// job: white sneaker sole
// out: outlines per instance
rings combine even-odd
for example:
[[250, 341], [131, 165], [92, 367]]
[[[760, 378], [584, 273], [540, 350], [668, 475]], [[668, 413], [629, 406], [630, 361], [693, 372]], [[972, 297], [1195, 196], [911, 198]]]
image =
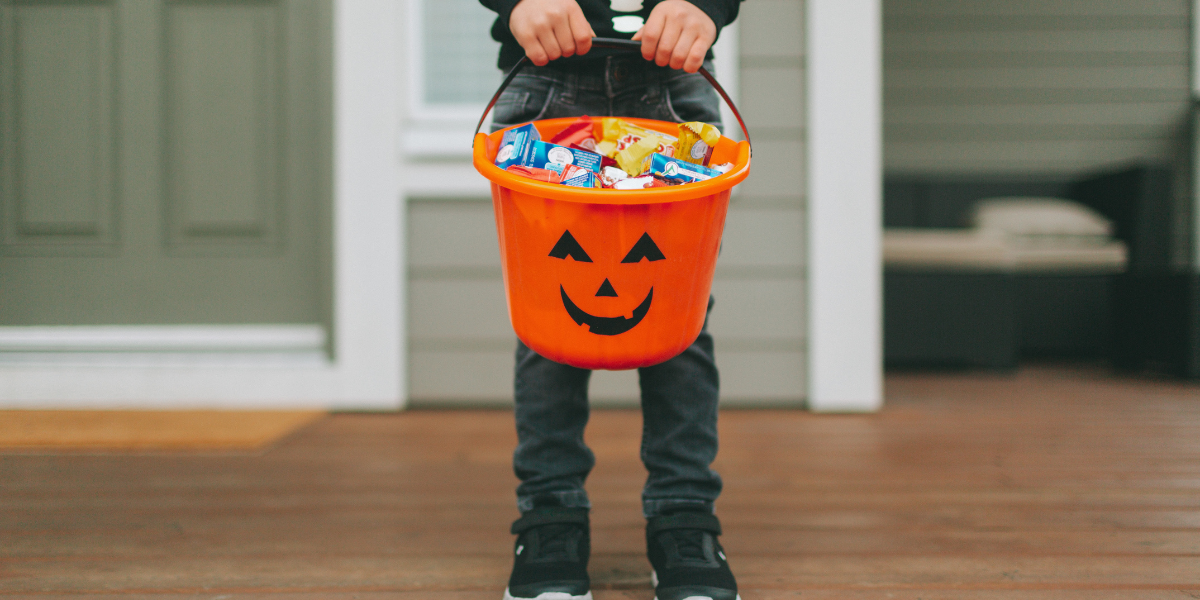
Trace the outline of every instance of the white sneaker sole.
[[574, 595], [563, 592], [545, 592], [540, 594], [534, 598], [517, 598], [511, 595], [508, 588], [506, 588], [503, 600], [592, 600], [592, 595], [590, 591], [582, 595]]
[[[651, 577], [652, 587], [657, 589], [658, 581], [656, 571], [652, 570]], [[705, 596], [689, 596], [683, 600], [712, 600], [712, 598]], [[740, 593], [736, 596], [736, 600], [741, 600]], [[655, 596], [654, 600], [658, 600], [657, 596]], [[505, 600], [508, 600], [507, 596]]]

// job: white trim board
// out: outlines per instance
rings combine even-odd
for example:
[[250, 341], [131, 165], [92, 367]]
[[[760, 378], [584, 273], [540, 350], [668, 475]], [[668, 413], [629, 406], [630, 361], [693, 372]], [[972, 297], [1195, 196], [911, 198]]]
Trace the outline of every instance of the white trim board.
[[178, 408], [201, 407], [232, 408], [335, 408], [390, 409], [403, 407], [405, 390], [403, 256], [404, 213], [401, 205], [399, 163], [396, 148], [400, 124], [401, 65], [402, 7], [391, 0], [334, 0], [334, 228], [333, 232], [334, 310], [331, 359], [308, 351], [243, 353], [221, 360], [218, 353], [206, 353], [211, 360], [198, 360], [194, 352], [146, 362], [151, 353], [128, 352], [128, 360], [118, 360], [112, 352], [74, 353], [77, 360], [59, 364], [0, 364], [0, 406], [35, 408]]
[[85, 352], [216, 352], [319, 352], [324, 348], [326, 337], [324, 329], [318, 325], [299, 324], [295, 325], [237, 325], [213, 326], [195, 325], [173, 326], [36, 326], [0, 328], [0, 353], [21, 352], [70, 353]]
[[856, 412], [877, 410], [882, 406], [881, 245], [882, 155], [881, 81], [882, 61], [881, 0], [808, 0], [806, 13], [808, 116], [808, 274], [809, 278], [808, 327], [808, 405], [813, 411]]

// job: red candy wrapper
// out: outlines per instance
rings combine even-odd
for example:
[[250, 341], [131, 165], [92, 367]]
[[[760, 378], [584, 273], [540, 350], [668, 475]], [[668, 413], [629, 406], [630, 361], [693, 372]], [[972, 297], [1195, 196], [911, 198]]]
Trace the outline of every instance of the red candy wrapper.
[[552, 183], [560, 183], [562, 176], [562, 172], [548, 169], [529, 167], [518, 165], [512, 165], [507, 168], [506, 171], [536, 180]]
[[596, 152], [596, 141], [593, 132], [593, 123], [591, 117], [584, 116], [569, 125], [549, 140], [553, 144], [571, 147], [577, 146], [581, 149], [591, 152]]

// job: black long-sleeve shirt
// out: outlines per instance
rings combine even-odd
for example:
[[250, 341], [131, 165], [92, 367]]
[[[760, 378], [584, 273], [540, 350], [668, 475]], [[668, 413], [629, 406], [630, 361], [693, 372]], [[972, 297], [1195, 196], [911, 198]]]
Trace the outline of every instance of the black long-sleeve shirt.
[[[497, 64], [501, 69], [508, 70], [518, 62], [525, 53], [509, 29], [509, 16], [520, 0], [480, 0], [481, 4], [497, 13], [498, 17], [493, 25], [491, 32], [493, 39], [502, 43]], [[643, 0], [643, 8], [636, 12], [616, 12], [611, 9], [610, 0], [576, 0], [597, 36], [628, 39], [634, 34], [618, 32], [613, 28], [613, 17], [624, 15], [636, 15], [648, 20], [650, 12], [662, 0]], [[737, 18], [740, 0], [687, 0], [703, 11], [713, 20], [718, 32]], [[563, 65], [577, 63], [609, 55], [614, 51], [595, 49], [584, 56], [559, 59], [550, 64]]]

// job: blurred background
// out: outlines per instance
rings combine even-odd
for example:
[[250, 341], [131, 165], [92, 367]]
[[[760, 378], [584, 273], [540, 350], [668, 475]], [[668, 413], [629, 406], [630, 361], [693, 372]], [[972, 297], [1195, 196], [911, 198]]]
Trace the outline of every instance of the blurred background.
[[[512, 337], [506, 314], [489, 190], [469, 164], [470, 131], [498, 82], [490, 12], [470, 0], [407, 0], [377, 22], [337, 17], [354, 5], [326, 0], [45, 2], [0, 1], [0, 402], [12, 406], [319, 406], [366, 407], [502, 405], [510, 401]], [[1194, 6], [1186, 0], [1032, 0], [955, 1], [881, 0], [882, 156], [881, 194], [873, 199], [882, 226], [882, 358], [890, 368], [1011, 370], [1040, 360], [1080, 362], [1200, 378], [1200, 250], [1197, 239]], [[755, 173], [734, 194], [714, 290], [718, 302], [710, 322], [721, 356], [724, 401], [730, 405], [804, 406], [810, 387], [809, 151], [806, 8], [801, 0], [752, 0], [717, 44], [717, 77], [734, 93], [755, 141]], [[600, 405], [628, 405], [637, 398], [635, 373], [597, 373], [592, 393]]]

